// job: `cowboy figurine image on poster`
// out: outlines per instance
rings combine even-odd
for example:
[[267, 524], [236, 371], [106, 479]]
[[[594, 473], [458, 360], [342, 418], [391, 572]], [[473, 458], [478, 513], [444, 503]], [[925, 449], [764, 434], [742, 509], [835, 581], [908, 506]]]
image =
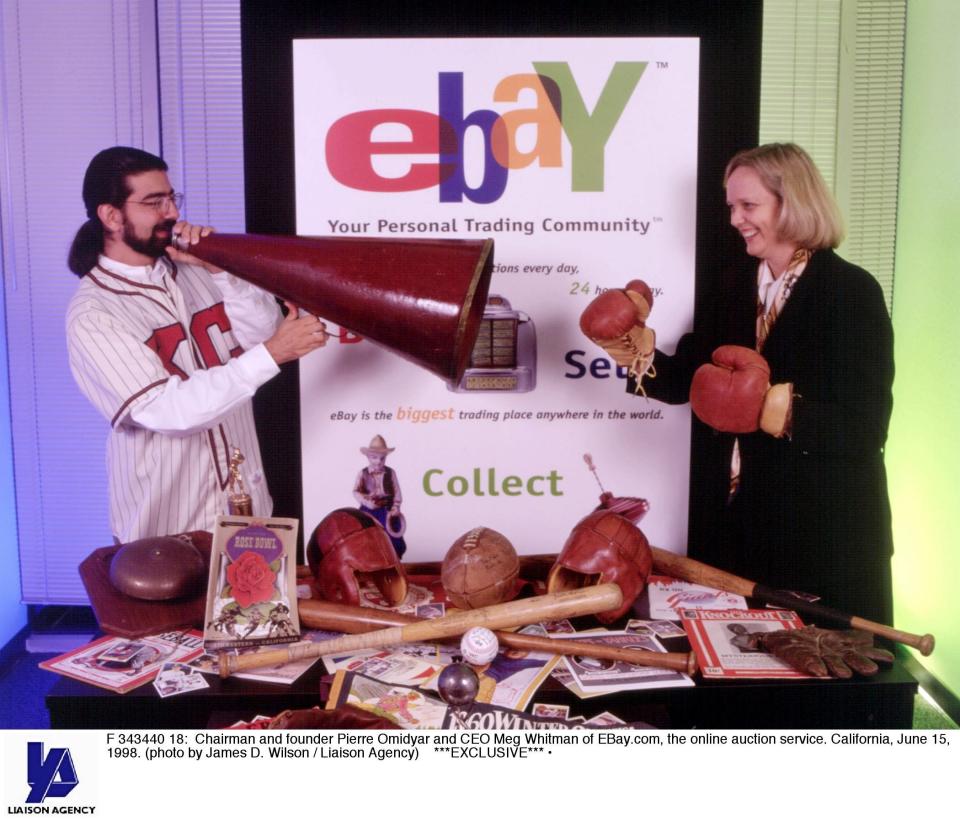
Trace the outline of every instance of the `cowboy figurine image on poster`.
[[368, 446], [359, 449], [367, 457], [368, 465], [359, 472], [354, 483], [353, 494], [361, 509], [373, 517], [383, 526], [390, 538], [399, 559], [406, 552], [406, 544], [403, 537], [406, 527], [406, 520], [400, 510], [402, 496], [396, 473], [393, 469], [386, 465], [386, 457], [396, 449], [388, 447], [382, 435], [375, 435]]

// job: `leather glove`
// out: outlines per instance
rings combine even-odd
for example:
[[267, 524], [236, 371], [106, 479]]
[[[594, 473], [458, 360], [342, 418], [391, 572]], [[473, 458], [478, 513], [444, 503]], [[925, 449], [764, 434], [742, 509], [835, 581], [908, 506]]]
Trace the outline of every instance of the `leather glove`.
[[713, 364], [704, 364], [695, 372], [690, 391], [691, 408], [700, 420], [717, 430], [730, 433], [750, 433], [759, 429], [777, 438], [787, 434], [792, 406], [793, 389], [791, 382], [770, 386], [770, 368], [765, 358], [752, 349], [740, 346], [726, 345], [716, 349], [712, 356]]
[[631, 375], [641, 376], [648, 371], [653, 358], [655, 347], [655, 332], [645, 325], [653, 303], [653, 296], [649, 287], [641, 280], [633, 280], [623, 289], [615, 289], [607, 291], [595, 298], [582, 313], [579, 324], [582, 332], [592, 341], [604, 349], [618, 365], [628, 368]]
[[860, 630], [830, 630], [809, 626], [795, 630], [783, 630], [762, 634], [761, 647], [801, 672], [818, 677], [852, 678], [853, 672], [866, 676], [875, 674], [879, 669], [875, 661], [892, 662], [895, 658], [887, 651], [874, 647], [872, 633]]

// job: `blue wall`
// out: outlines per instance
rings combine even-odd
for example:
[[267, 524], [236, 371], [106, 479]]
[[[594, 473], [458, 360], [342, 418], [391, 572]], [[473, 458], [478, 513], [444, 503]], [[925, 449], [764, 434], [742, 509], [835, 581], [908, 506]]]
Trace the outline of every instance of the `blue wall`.
[[17, 543], [16, 512], [13, 478], [13, 454], [10, 421], [10, 406], [6, 335], [5, 306], [3, 291], [0, 287], [0, 390], [0, 648], [26, 624], [26, 608], [21, 604], [20, 573]]

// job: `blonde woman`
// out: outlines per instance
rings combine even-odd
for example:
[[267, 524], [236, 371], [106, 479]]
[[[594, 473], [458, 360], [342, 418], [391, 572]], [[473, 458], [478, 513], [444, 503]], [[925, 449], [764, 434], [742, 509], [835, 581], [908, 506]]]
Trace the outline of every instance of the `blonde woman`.
[[676, 405], [689, 400], [697, 417], [721, 436], [695, 431], [695, 448], [715, 452], [695, 458], [692, 522], [700, 515], [711, 526], [691, 527], [690, 554], [771, 586], [820, 596], [825, 604], [886, 623], [892, 620], [890, 573], [892, 536], [883, 453], [891, 410], [894, 369], [892, 327], [880, 287], [871, 274], [839, 257], [834, 250], [844, 235], [839, 210], [814, 163], [802, 148], [792, 144], [768, 144], [736, 154], [723, 175], [731, 226], [741, 235], [748, 258], [717, 276], [691, 334], [682, 337], [674, 354], [638, 350], [637, 341], [653, 338], [645, 322], [653, 302], [645, 285], [638, 281], [591, 304], [580, 323], [586, 334], [632, 371], [627, 390]]

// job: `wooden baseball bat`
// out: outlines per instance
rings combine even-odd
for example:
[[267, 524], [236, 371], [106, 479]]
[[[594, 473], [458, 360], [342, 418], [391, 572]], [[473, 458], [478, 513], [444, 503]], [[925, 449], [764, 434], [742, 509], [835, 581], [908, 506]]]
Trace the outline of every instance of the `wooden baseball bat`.
[[[503, 631], [494, 631], [500, 646], [534, 651], [623, 661], [633, 664], [669, 669], [693, 675], [698, 671], [694, 653], [662, 653], [636, 648], [619, 648], [592, 642], [539, 636]], [[305, 599], [298, 602], [300, 623], [310, 628], [355, 633], [364, 633], [386, 627], [401, 626], [423, 621], [417, 617], [369, 607], [346, 605], [315, 599]]]
[[[925, 656], [931, 655], [935, 645], [935, 638], [932, 634], [919, 635], [899, 630], [893, 627], [848, 614], [817, 602], [813, 602], [735, 575], [690, 558], [651, 546], [654, 570], [665, 575], [763, 601], [817, 619], [847, 627], [864, 630], [878, 636], [896, 641], [919, 650]], [[558, 554], [538, 554], [521, 557], [521, 577], [545, 579]], [[418, 572], [429, 573], [432, 566], [429, 562], [415, 566]]]
[[682, 580], [715, 588], [747, 597], [759, 599], [775, 606], [793, 610], [810, 617], [825, 620], [865, 631], [918, 649], [925, 656], [930, 655], [935, 645], [935, 638], [932, 634], [917, 635], [839, 611], [817, 602], [810, 602], [785, 591], [777, 590], [718, 569], [693, 559], [677, 555], [663, 549], [651, 546], [654, 570]]
[[239, 656], [220, 652], [219, 667], [221, 677], [226, 679], [231, 673], [250, 668], [281, 664], [303, 658], [312, 658], [333, 653], [390, 646], [402, 643], [434, 640], [462, 634], [473, 627], [481, 626], [493, 630], [524, 625], [540, 621], [560, 619], [592, 614], [619, 607], [622, 602], [622, 592], [616, 584], [605, 584], [499, 604], [473, 610], [460, 611], [440, 618], [353, 635], [347, 635], [321, 643], [293, 645], [268, 652]]

